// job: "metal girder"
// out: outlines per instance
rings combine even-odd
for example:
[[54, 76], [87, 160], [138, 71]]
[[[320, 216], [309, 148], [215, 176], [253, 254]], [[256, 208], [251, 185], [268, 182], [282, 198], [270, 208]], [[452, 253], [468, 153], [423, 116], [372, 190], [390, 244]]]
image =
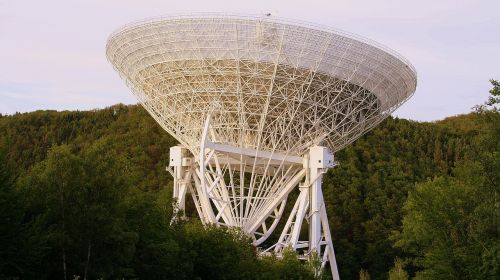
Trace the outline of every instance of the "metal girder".
[[[186, 16], [152, 19], [125, 26], [111, 35], [106, 46], [107, 57], [144, 107], [160, 126], [176, 138], [182, 146], [171, 150], [171, 172], [174, 178], [174, 193], [179, 209], [184, 210], [185, 193], [190, 192], [202, 222], [225, 226], [237, 226], [254, 238], [254, 245], [261, 245], [275, 229], [283, 214], [288, 195], [301, 183], [300, 193], [278, 243], [263, 252], [273, 250], [279, 255], [285, 246], [304, 251], [307, 258], [315, 252], [321, 257], [323, 267], [329, 261], [334, 280], [339, 278], [321, 188], [322, 173], [334, 165], [326, 146], [333, 153], [340, 150], [382, 121], [414, 93], [417, 83], [416, 71], [407, 60], [395, 52], [370, 40], [346, 32], [312, 24], [269, 17], [208, 15]], [[304, 220], [308, 221], [308, 240], [300, 240], [299, 234]]]
[[[284, 212], [288, 194], [299, 185], [300, 193], [284, 227], [277, 243], [262, 252], [266, 253], [273, 250], [279, 257], [287, 246], [305, 253], [301, 257], [307, 259], [315, 252], [320, 257], [322, 268], [329, 261], [334, 279], [338, 279], [338, 272], [321, 189], [322, 174], [335, 165], [333, 158], [326, 147], [313, 146], [305, 157], [285, 162], [285, 155], [274, 158], [269, 154], [264, 154], [248, 149], [240, 156], [248, 160], [249, 155], [253, 155], [250, 160], [263, 160], [267, 155], [268, 163], [281, 159], [281, 164], [277, 166], [278, 170], [287, 168], [288, 172], [282, 171], [255, 173], [255, 168], [246, 169], [249, 164], [236, 161], [235, 154], [242, 149], [233, 147], [214, 145], [210, 138], [210, 115], [205, 122], [199, 153], [196, 157], [185, 148], [177, 147], [171, 148], [170, 165], [174, 167], [171, 173], [174, 177], [174, 197], [179, 201], [178, 206], [180, 210], [184, 210], [184, 198], [187, 189], [191, 191], [199, 216], [204, 223], [222, 226], [237, 226], [254, 238], [254, 246], [261, 246], [276, 228]], [[299, 240], [304, 221], [308, 221], [308, 240]], [[219, 160], [225, 156], [229, 156], [232, 160]], [[193, 180], [195, 187], [190, 187]]]

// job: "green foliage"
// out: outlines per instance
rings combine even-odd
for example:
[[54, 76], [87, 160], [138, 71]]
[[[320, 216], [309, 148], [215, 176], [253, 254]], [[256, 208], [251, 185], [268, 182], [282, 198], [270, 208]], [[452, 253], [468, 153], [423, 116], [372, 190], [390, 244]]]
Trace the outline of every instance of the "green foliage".
[[[273, 255], [262, 258], [259, 262], [261, 272], [260, 279], [283, 279], [281, 280], [292, 279], [300, 280], [309, 279], [320, 279], [324, 276], [330, 272], [325, 273], [321, 276], [315, 278], [315, 271], [309, 266], [302, 263], [298, 260], [296, 252], [290, 248], [285, 248], [282, 259], [278, 259]], [[254, 280], [259, 278], [259, 276], [254, 276]]]
[[[477, 112], [475, 124], [483, 128], [471, 147], [469, 156], [456, 165], [451, 175], [438, 176], [426, 182], [417, 184], [416, 189], [410, 193], [404, 207], [403, 230], [394, 234], [395, 245], [408, 253], [418, 279], [496, 279], [500, 273], [499, 268], [500, 259], [499, 224], [499, 212], [497, 198], [500, 188], [499, 184], [500, 178], [500, 114], [496, 108], [486, 109], [482, 106]], [[495, 100], [499, 93], [498, 82], [492, 80], [493, 87], [487, 106], [499, 103]]]
[[[121, 200], [126, 195], [127, 181], [124, 170], [115, 156], [109, 153], [105, 143], [98, 141], [80, 156], [73, 153], [68, 145], [63, 145], [50, 149], [46, 159], [33, 167], [20, 181], [20, 187], [28, 198], [28, 206], [35, 217], [39, 216], [43, 221], [44, 226], [49, 234], [49, 243], [52, 249], [48, 256], [52, 259], [60, 259], [61, 262], [57, 264], [48, 260], [48, 274], [52, 277], [65, 278], [71, 275], [82, 275], [86, 278], [109, 277], [128, 275], [125, 265], [132, 257], [134, 253], [134, 241], [137, 235], [128, 231], [125, 224]], [[63, 268], [62, 273], [58, 268]]]
[[13, 175], [18, 175], [46, 158], [48, 150], [54, 145], [69, 144], [74, 151], [78, 153], [87, 149], [96, 141], [103, 138], [108, 140], [110, 150], [126, 159], [133, 184], [144, 190], [151, 189], [158, 190], [169, 183], [171, 179], [165, 169], [164, 163], [168, 161], [168, 148], [177, 144], [175, 140], [162, 130], [148, 114], [139, 106], [116, 105], [106, 109], [94, 111], [80, 112], [76, 111], [72, 112], [39, 111], [0, 118], [0, 139], [6, 143], [6, 160], [17, 164]]
[[314, 279], [313, 274], [306, 264], [298, 261], [294, 252], [288, 252], [282, 260], [259, 259], [249, 237], [234, 229], [202, 226], [199, 221], [181, 222], [170, 225], [172, 213], [170, 189], [157, 190], [133, 186], [134, 168], [122, 154], [118, 154], [109, 137], [103, 137], [79, 152], [68, 145], [53, 146], [41, 162], [36, 163], [19, 178], [16, 189], [5, 160], [0, 161], [0, 203], [1, 230], [0, 277], [22, 277], [28, 279], [68, 279], [71, 275], [75, 279], [117, 278], [170, 279]]
[[453, 177], [438, 177], [431, 181], [418, 184], [416, 190], [411, 192], [405, 205], [406, 214], [403, 220], [403, 229], [396, 244], [412, 255], [415, 266], [424, 272], [420, 275], [428, 279], [494, 279], [498, 272], [498, 262], [492, 263], [498, 254], [499, 244], [497, 239], [498, 229], [498, 212], [495, 200], [496, 193], [486, 183], [483, 167], [477, 163], [461, 165], [455, 169]]
[[[415, 182], [421, 182], [436, 176], [450, 174], [452, 169], [457, 162], [471, 156], [471, 147], [477, 138], [478, 130], [482, 129], [482, 124], [475, 124], [476, 115], [468, 115], [451, 118], [438, 123], [421, 123], [389, 118], [381, 125], [336, 155], [340, 165], [326, 174], [323, 189], [340, 272], [342, 278], [353, 279], [359, 277], [359, 271], [363, 268], [370, 272], [373, 279], [387, 279], [389, 270], [393, 265], [394, 257], [401, 254], [401, 249], [392, 247], [393, 243], [390, 237], [393, 231], [401, 229], [402, 209], [409, 191], [414, 189]], [[463, 129], [455, 123], [463, 125]]]
[[315, 251], [309, 255], [307, 264], [310, 271], [315, 275], [315, 279], [326, 279], [330, 272], [328, 269], [328, 271], [324, 268], [321, 267], [322, 263], [319, 254]]
[[484, 104], [475, 106], [474, 108], [476, 112], [485, 112], [483, 111], [498, 112], [499, 110], [500, 109], [496, 106], [500, 104], [500, 82], [496, 80], [491, 79], [490, 82], [493, 87], [489, 92], [490, 94], [487, 101]]
[[490, 95], [488, 101], [485, 103], [489, 106], [495, 106], [496, 104], [500, 104], [500, 82], [492, 79], [490, 82], [492, 84], [493, 88], [489, 91]]
[[404, 265], [403, 261], [400, 258], [396, 258], [394, 262], [394, 266], [389, 272], [389, 280], [405, 280], [409, 279], [409, 275], [408, 274], [404, 269]]
[[370, 280], [371, 278], [369, 274], [366, 270], [362, 269], [361, 269], [359, 273], [359, 280]]
[[12, 176], [11, 168], [5, 160], [4, 155], [4, 149], [0, 146], [0, 278], [14, 278], [18, 277], [29, 278], [34, 278], [42, 268], [40, 260], [47, 250], [46, 243], [46, 234], [41, 231], [40, 222], [35, 219], [26, 219], [26, 211], [22, 194], [14, 188], [14, 179]]
[[[44, 111], [0, 117], [0, 142], [5, 144], [4, 166], [13, 166], [0, 190], [1, 206], [0, 217], [10, 219], [11, 226], [1, 228], [1, 254], [8, 254], [17, 268], [0, 261], [0, 275], [42, 279], [58, 279], [75, 275], [86, 278], [197, 279], [313, 279], [315, 269], [298, 261], [293, 252], [288, 252], [282, 260], [272, 256], [257, 259], [255, 250], [241, 233], [215, 228], [205, 228], [195, 221], [181, 222], [171, 225], [171, 178], [165, 170], [169, 148], [177, 142], [161, 129], [141, 107], [118, 105], [106, 109], [88, 112], [64, 112]], [[403, 208], [409, 192], [416, 193], [415, 182], [427, 184], [433, 177], [453, 185], [458, 178], [453, 179], [462, 162], [477, 162], [484, 174], [482, 186], [498, 189], [498, 155], [499, 123], [498, 114], [487, 110], [471, 114], [454, 117], [435, 123], [421, 123], [391, 118], [335, 156], [340, 165], [325, 175], [323, 188], [341, 279], [356, 279], [361, 276], [360, 271], [369, 271], [373, 279], [387, 279], [396, 256], [421, 260], [418, 250], [403, 246], [393, 247], [395, 232], [404, 233]], [[499, 249], [495, 247], [482, 255], [480, 273], [492, 271], [498, 262]], [[475, 231], [491, 237], [496, 232], [481, 222]], [[412, 276], [423, 266], [415, 260], [405, 267]], [[475, 209], [478, 221], [492, 211], [484, 205]], [[194, 206], [188, 199], [186, 209], [187, 217], [197, 217]], [[66, 257], [66, 274], [63, 270], [63, 250]], [[330, 277], [329, 272], [320, 277]]]

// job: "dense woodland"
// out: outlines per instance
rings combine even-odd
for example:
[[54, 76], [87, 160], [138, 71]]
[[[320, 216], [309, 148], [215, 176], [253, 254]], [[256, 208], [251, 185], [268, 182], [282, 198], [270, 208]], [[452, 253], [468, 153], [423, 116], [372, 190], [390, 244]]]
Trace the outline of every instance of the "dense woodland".
[[[187, 206], [188, 220], [172, 224], [171, 177], [165, 170], [169, 148], [177, 142], [159, 127], [141, 106], [116, 105], [102, 110], [80, 112], [39, 111], [0, 117], [0, 278], [17, 279], [314, 279], [315, 262], [301, 263], [290, 250], [283, 259], [271, 257], [259, 258], [248, 237], [234, 229], [203, 227], [197, 219], [192, 204]], [[490, 100], [470, 113], [431, 123], [390, 118], [335, 156], [340, 165], [325, 175], [323, 187], [341, 279], [499, 279], [500, 250], [497, 196], [500, 170], [500, 114], [495, 107], [499, 102], [500, 84], [493, 80]], [[330, 273], [320, 276], [327, 279]]]

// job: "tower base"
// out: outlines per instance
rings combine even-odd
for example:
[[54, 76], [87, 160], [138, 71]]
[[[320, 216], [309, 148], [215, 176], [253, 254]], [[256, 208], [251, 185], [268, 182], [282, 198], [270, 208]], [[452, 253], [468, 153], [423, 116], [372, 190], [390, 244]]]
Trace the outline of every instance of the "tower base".
[[[308, 153], [302, 157], [238, 147], [213, 142], [208, 139], [209, 123], [208, 118], [199, 151], [191, 151], [181, 146], [170, 148], [169, 170], [174, 178], [173, 194], [176, 204], [173, 220], [179, 219], [180, 213], [184, 212], [186, 195], [190, 192], [201, 221], [205, 224], [213, 224], [220, 226], [239, 227], [253, 238], [255, 247], [261, 245], [273, 232], [282, 216], [289, 193], [298, 186], [300, 191], [298, 197], [276, 244], [264, 249], [261, 254], [276, 254], [279, 258], [287, 247], [299, 252], [300, 258], [311, 261], [319, 261], [320, 265], [315, 272], [319, 275], [328, 262], [330, 266], [333, 279], [338, 280], [339, 275], [322, 192], [322, 178], [324, 173], [335, 165], [333, 156], [326, 147], [318, 146], [311, 147]], [[302, 226], [308, 226], [307, 238], [301, 237]]]

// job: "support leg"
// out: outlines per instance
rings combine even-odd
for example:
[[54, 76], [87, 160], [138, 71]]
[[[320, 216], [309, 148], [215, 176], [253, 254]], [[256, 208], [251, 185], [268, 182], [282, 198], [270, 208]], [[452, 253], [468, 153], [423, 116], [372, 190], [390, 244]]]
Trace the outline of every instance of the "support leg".
[[310, 206], [309, 211], [310, 215], [309, 240], [309, 250], [310, 254], [314, 252], [319, 256], [322, 262], [322, 266], [323, 268], [328, 260], [330, 264], [332, 276], [333, 280], [338, 280], [339, 276], [331, 236], [322, 193], [322, 178], [327, 169], [334, 166], [333, 155], [324, 147], [315, 146], [310, 149], [308, 166], [309, 170], [310, 190], [309, 188], [310, 200]]
[[[170, 156], [169, 167], [174, 170], [168, 169], [171, 173], [174, 179], [173, 188], [173, 198], [176, 204], [174, 207], [172, 222], [179, 218], [184, 218], [185, 204], [186, 194], [188, 190], [189, 186], [191, 182], [192, 171], [190, 167], [191, 163], [191, 160], [188, 156], [188, 150], [180, 146], [170, 147]], [[180, 213], [182, 213], [182, 217], [177, 216]]]
[[299, 241], [299, 237], [302, 224], [308, 209], [308, 192], [307, 188], [302, 188], [300, 193], [289, 217], [274, 249], [276, 253], [280, 254], [285, 247], [289, 246], [296, 250], [297, 249], [303, 247], [304, 243]]
[[[305, 182], [300, 188], [300, 194], [289, 217], [282, 233], [274, 248], [275, 253], [279, 256], [285, 247], [290, 247], [296, 250], [301, 249], [307, 249], [305, 256], [299, 256], [303, 258], [311, 257], [315, 253], [320, 259], [322, 269], [329, 261], [333, 280], [339, 280], [339, 277], [331, 235], [325, 208], [322, 191], [322, 177], [324, 172], [329, 168], [333, 167], [333, 156], [323, 147], [312, 147], [305, 164], [304, 167], [308, 172]], [[309, 222], [309, 241], [300, 241], [299, 237], [302, 225], [305, 219]], [[319, 268], [317, 273], [320, 273]]]

